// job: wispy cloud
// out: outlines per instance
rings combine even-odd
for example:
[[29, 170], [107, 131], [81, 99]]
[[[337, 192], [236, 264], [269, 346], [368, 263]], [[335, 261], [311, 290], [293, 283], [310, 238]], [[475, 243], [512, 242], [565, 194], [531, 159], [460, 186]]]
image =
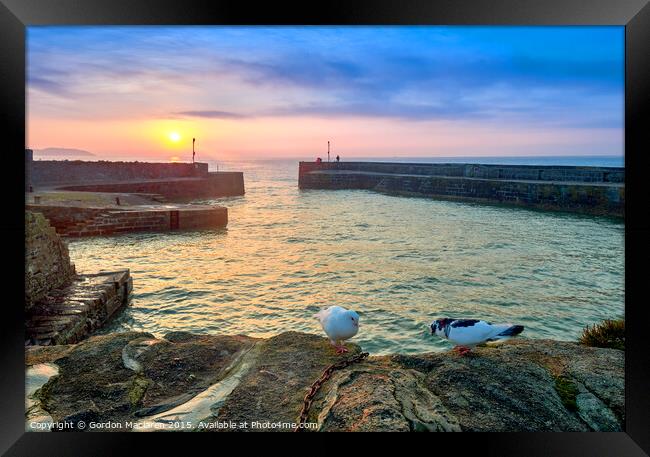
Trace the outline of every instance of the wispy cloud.
[[63, 83], [54, 79], [44, 77], [32, 76], [28, 78], [28, 88], [43, 92], [60, 97], [68, 97], [70, 93], [67, 86]]
[[277, 108], [263, 113], [268, 116], [309, 116], [330, 118], [343, 117], [395, 118], [395, 119], [428, 121], [435, 120], [474, 119], [487, 117], [476, 107], [471, 106], [449, 105], [409, 104], [390, 103], [386, 104], [379, 101], [360, 103], [352, 103], [296, 105]]
[[342, 119], [348, 118], [391, 119], [398, 121], [478, 121], [510, 126], [568, 128], [623, 129], [624, 59], [623, 27], [29, 27], [27, 44], [29, 104], [30, 118], [124, 119], [129, 118], [220, 120], [252, 121], [269, 118]]
[[183, 111], [172, 113], [174, 115], [184, 117], [193, 117], [213, 119], [244, 119], [250, 117], [245, 115], [240, 114], [231, 112], [214, 110], [197, 110], [193, 111], [191, 110], [189, 111]]

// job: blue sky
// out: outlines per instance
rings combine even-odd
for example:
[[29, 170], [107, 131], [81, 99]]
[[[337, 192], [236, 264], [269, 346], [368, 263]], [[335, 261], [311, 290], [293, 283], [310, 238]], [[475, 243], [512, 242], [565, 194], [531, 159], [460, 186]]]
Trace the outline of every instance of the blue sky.
[[[624, 27], [170, 27], [45, 27], [28, 28], [28, 133], [30, 142], [40, 147], [57, 146], [78, 147], [101, 152], [150, 150], [162, 146], [151, 137], [171, 128], [187, 135], [201, 134], [207, 144], [235, 155], [279, 155], [282, 151], [265, 146], [284, 140], [288, 156], [308, 153], [310, 142], [319, 143], [336, 131], [357, 156], [372, 153], [400, 155], [477, 155], [502, 150], [506, 155], [623, 154], [624, 79]], [[138, 147], [129, 126], [140, 125], [147, 134]], [[83, 123], [95, 137], [74, 135]], [[259, 131], [258, 143], [251, 141], [250, 131]], [[473, 134], [486, 142], [464, 140]]]

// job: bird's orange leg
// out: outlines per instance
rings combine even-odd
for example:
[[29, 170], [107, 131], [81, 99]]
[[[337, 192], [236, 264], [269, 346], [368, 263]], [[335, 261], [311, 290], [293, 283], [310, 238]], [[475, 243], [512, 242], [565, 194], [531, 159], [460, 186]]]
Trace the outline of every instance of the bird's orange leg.
[[460, 345], [453, 347], [453, 351], [457, 352], [460, 356], [464, 356], [468, 354], [470, 352], [470, 348]]
[[339, 342], [333, 342], [333, 344], [336, 349], [336, 353], [340, 355], [341, 354], [348, 352], [350, 351], [342, 344], [341, 345], [337, 344]]

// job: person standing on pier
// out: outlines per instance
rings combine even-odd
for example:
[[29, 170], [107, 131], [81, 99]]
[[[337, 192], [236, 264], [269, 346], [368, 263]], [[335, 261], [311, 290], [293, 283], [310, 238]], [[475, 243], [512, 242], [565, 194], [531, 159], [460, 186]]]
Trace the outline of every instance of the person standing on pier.
[[195, 151], [194, 146], [195, 142], [195, 138], [193, 138], [193, 156], [192, 163], [196, 162], [195, 161]]
[[340, 158], [338, 154], [336, 157], [336, 162], [340, 162]]

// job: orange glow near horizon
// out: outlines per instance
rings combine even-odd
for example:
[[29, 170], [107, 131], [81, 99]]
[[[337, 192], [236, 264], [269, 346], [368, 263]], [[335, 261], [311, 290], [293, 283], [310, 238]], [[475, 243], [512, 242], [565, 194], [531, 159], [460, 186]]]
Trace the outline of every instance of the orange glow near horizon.
[[555, 152], [564, 153], [574, 147], [583, 147], [597, 140], [608, 144], [620, 139], [620, 131], [616, 129], [565, 128], [560, 130], [532, 126], [513, 130], [507, 125], [497, 125], [474, 121], [455, 122], [443, 121], [412, 122], [392, 119], [283, 117], [239, 120], [133, 120], [119, 119], [98, 121], [54, 119], [30, 119], [28, 131], [28, 147], [35, 149], [50, 147], [67, 147], [87, 150], [101, 158], [164, 159], [177, 156], [181, 160], [192, 161], [192, 137], [196, 138], [197, 160], [234, 160], [254, 158], [314, 158], [327, 153], [327, 141], [331, 141], [333, 154], [340, 154], [343, 160], [352, 157], [402, 156], [408, 157], [518, 155], [524, 150], [542, 155]]

